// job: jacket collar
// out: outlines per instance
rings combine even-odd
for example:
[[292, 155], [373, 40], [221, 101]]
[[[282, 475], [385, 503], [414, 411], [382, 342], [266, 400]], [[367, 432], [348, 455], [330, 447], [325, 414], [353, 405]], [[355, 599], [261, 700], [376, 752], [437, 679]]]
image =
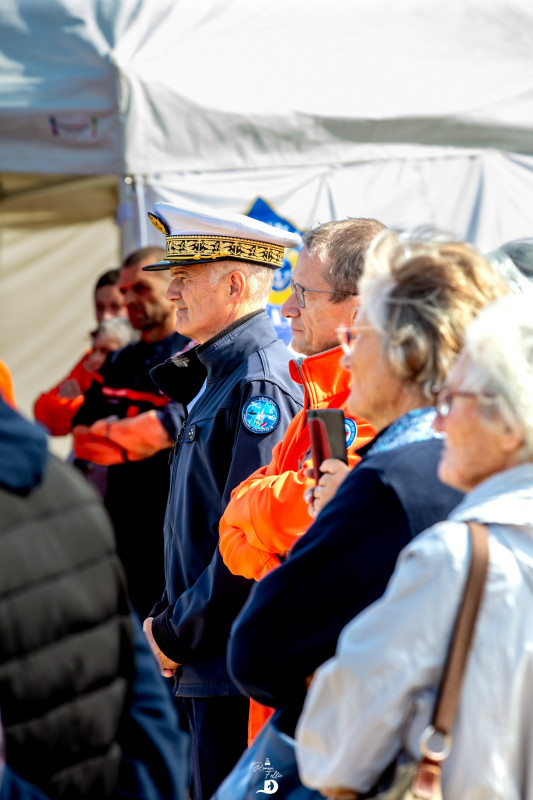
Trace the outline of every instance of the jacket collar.
[[349, 391], [349, 372], [341, 366], [340, 361], [342, 354], [342, 347], [337, 347], [308, 357], [299, 362], [294, 360], [290, 361], [290, 373], [293, 380], [297, 383], [303, 385], [306, 392], [306, 399], [312, 408], [319, 407], [333, 397], [343, 394], [347, 395]]
[[418, 409], [414, 409], [402, 415], [396, 420], [382, 430], [369, 442], [358, 449], [358, 455], [363, 456], [375, 454], [396, 448], [410, 443], [442, 438], [441, 434], [437, 433], [432, 426], [436, 410], [432, 407], [423, 407]]
[[240, 319], [211, 339], [196, 348], [198, 359], [207, 368], [207, 383], [211, 382], [219, 379], [232, 372], [254, 352], [278, 339], [277, 335], [267, 314], [264, 310], [259, 310]]
[[533, 527], [533, 463], [526, 463], [499, 473], [488, 478], [477, 486], [469, 493], [465, 497], [451, 514], [450, 519], [460, 521], [474, 520], [479, 522]]

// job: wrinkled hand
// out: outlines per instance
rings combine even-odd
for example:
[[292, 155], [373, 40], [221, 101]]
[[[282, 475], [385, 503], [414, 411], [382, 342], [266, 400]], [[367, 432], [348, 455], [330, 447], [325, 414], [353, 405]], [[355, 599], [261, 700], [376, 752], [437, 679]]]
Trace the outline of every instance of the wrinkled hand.
[[177, 669], [180, 665], [165, 656], [158, 646], [154, 639], [152, 631], [153, 617], [148, 617], [143, 624], [143, 630], [147, 638], [148, 642], [155, 657], [158, 662], [162, 676], [168, 678], [173, 677]]
[[57, 396], [61, 398], [73, 399], [77, 397], [82, 394], [78, 381], [72, 378], [66, 380], [59, 385], [57, 392]]
[[[315, 518], [318, 514], [331, 499], [335, 494], [338, 488], [350, 470], [348, 466], [342, 461], [338, 459], [325, 459], [320, 466], [321, 476], [318, 483], [315, 487], [306, 490], [303, 497], [308, 504], [308, 512], [312, 518]], [[310, 468], [305, 470], [305, 476], [309, 478], [313, 478], [313, 470]]]

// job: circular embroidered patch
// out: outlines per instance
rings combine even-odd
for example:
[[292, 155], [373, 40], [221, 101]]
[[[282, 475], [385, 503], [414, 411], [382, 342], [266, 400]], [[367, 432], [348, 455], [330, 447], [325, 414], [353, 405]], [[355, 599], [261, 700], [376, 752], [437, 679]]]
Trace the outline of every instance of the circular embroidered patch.
[[349, 448], [354, 441], [357, 435], [357, 424], [351, 418], [345, 417], [345, 427], [346, 443], [346, 447]]
[[270, 433], [277, 427], [280, 421], [280, 409], [278, 404], [274, 399], [267, 396], [254, 396], [248, 402], [242, 413], [242, 419], [245, 426], [249, 431], [259, 434]]

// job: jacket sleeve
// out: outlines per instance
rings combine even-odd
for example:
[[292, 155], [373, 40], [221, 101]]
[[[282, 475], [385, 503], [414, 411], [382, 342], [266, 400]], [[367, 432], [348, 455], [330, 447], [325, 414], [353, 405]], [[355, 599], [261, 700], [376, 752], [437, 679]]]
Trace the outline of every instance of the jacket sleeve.
[[[242, 691], [265, 705], [290, 708], [302, 703], [306, 690], [305, 681], [321, 663], [333, 655], [338, 637], [343, 627], [357, 613], [381, 596], [394, 569], [398, 553], [410, 541], [410, 530], [405, 512], [394, 490], [385, 484], [375, 470], [356, 467], [343, 482], [335, 496], [293, 548], [287, 560], [277, 569], [256, 584], [245, 606], [234, 624], [229, 645], [229, 666], [232, 677]], [[275, 647], [265, 647], [265, 631], [275, 631]]]
[[[314, 486], [314, 480], [305, 476], [303, 471], [313, 463], [308, 459], [296, 470], [282, 469], [284, 452], [290, 444], [297, 427], [304, 423], [299, 414], [289, 426], [285, 439], [273, 449], [271, 464], [258, 470], [238, 486], [232, 493], [231, 499], [221, 519], [219, 528], [221, 552], [225, 563], [233, 573], [260, 580], [280, 563], [279, 556], [286, 553], [312, 523], [304, 497], [305, 490]], [[349, 449], [348, 460], [350, 469], [361, 460], [355, 451], [372, 437], [357, 437]]]
[[[232, 575], [223, 562], [217, 545], [210, 563], [192, 587], [181, 595], [177, 602], [154, 619], [152, 631], [158, 646], [169, 658], [180, 663], [190, 663], [220, 650], [220, 644], [227, 641], [232, 621], [242, 607], [250, 590], [250, 582], [243, 577]], [[280, 441], [289, 422], [301, 407], [301, 403], [274, 383], [267, 381], [254, 381], [245, 384], [233, 422], [234, 433], [231, 460], [222, 497], [222, 508], [228, 503], [233, 488], [251, 471], [270, 460], [273, 445]], [[256, 396], [267, 396], [275, 401], [279, 409], [279, 423], [270, 433], [260, 434], [249, 431], [243, 421], [243, 412], [251, 399]], [[209, 535], [216, 535], [217, 531], [210, 531]]]
[[161, 423], [156, 411], [150, 410], [136, 416], [115, 421], [99, 420], [90, 426], [75, 426], [73, 433], [73, 443], [76, 456], [99, 464], [108, 465], [145, 459], [164, 449], [172, 447], [173, 441], [166, 428]]
[[[430, 701], [439, 682], [466, 576], [468, 539], [466, 532], [454, 531], [454, 556], [435, 527], [419, 537], [403, 552], [385, 595], [344, 629], [335, 656], [318, 670], [313, 679], [297, 732], [297, 751], [300, 773], [305, 784], [323, 791], [329, 787], [347, 787], [366, 793], [402, 749], [417, 746], [417, 737], [409, 737], [409, 729], [416, 715], [419, 734], [423, 730], [432, 707]], [[411, 757], [419, 757], [419, 752], [411, 752]]]
[[[46, 426], [50, 433], [55, 436], [62, 436], [71, 433], [73, 419], [81, 407], [84, 401], [84, 395], [92, 384], [92, 376], [85, 369], [83, 365], [90, 351], [89, 350], [75, 366], [71, 372], [49, 391], [40, 395], [34, 406], [34, 415], [37, 420]], [[80, 388], [81, 392], [77, 397], [70, 398], [59, 396], [60, 387], [68, 380], [76, 380]]]

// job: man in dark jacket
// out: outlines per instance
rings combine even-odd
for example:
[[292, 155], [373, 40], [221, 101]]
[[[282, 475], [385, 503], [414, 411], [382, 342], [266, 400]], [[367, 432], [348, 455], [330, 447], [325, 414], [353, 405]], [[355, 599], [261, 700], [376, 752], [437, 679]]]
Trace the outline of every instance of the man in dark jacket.
[[144, 626], [165, 675], [176, 674], [176, 692], [188, 715], [192, 736], [192, 787], [195, 800], [208, 799], [247, 745], [248, 703], [228, 677], [226, 666], [226, 644], [231, 624], [247, 597], [252, 581], [230, 574], [218, 551], [218, 523], [233, 488], [253, 471], [270, 460], [272, 447], [282, 439], [287, 424], [301, 407], [301, 390], [289, 376], [290, 355], [276, 334], [264, 309], [272, 285], [274, 268], [282, 265], [284, 247], [299, 244], [299, 237], [239, 215], [220, 216], [158, 203], [153, 220], [167, 235], [167, 260], [147, 269], [170, 269], [172, 280], [166, 296], [176, 304], [176, 329], [200, 343], [196, 348], [152, 371], [160, 388], [189, 412], [173, 450], [170, 490], [165, 523], [165, 555], [166, 593]]
[[[101, 371], [104, 383], [94, 382], [86, 394], [84, 402], [74, 419], [74, 448], [77, 458], [109, 466], [104, 502], [114, 524], [118, 552], [126, 572], [130, 597], [142, 619], [152, 607], [154, 597], [161, 593], [164, 587], [162, 530], [168, 490], [168, 455], [182, 421], [180, 410], [158, 391], [149, 374], [151, 368], [179, 352], [189, 343], [189, 339], [174, 330], [174, 307], [164, 296], [168, 283], [160, 274], [143, 272], [142, 267], [165, 254], [163, 248], [149, 247], [133, 252], [120, 268], [119, 285], [132, 326], [140, 332], [142, 340], [110, 355]], [[149, 496], [149, 503], [139, 500]]]
[[120, 563], [117, 558], [111, 525], [96, 493], [77, 471], [47, 453], [45, 434], [0, 400], [0, 642], [0, 711], [5, 729], [7, 764], [16, 773], [52, 798], [108, 798], [120, 795], [147, 800], [154, 797], [185, 800], [184, 734], [179, 730], [173, 707], [136, 619], [131, 616]]

